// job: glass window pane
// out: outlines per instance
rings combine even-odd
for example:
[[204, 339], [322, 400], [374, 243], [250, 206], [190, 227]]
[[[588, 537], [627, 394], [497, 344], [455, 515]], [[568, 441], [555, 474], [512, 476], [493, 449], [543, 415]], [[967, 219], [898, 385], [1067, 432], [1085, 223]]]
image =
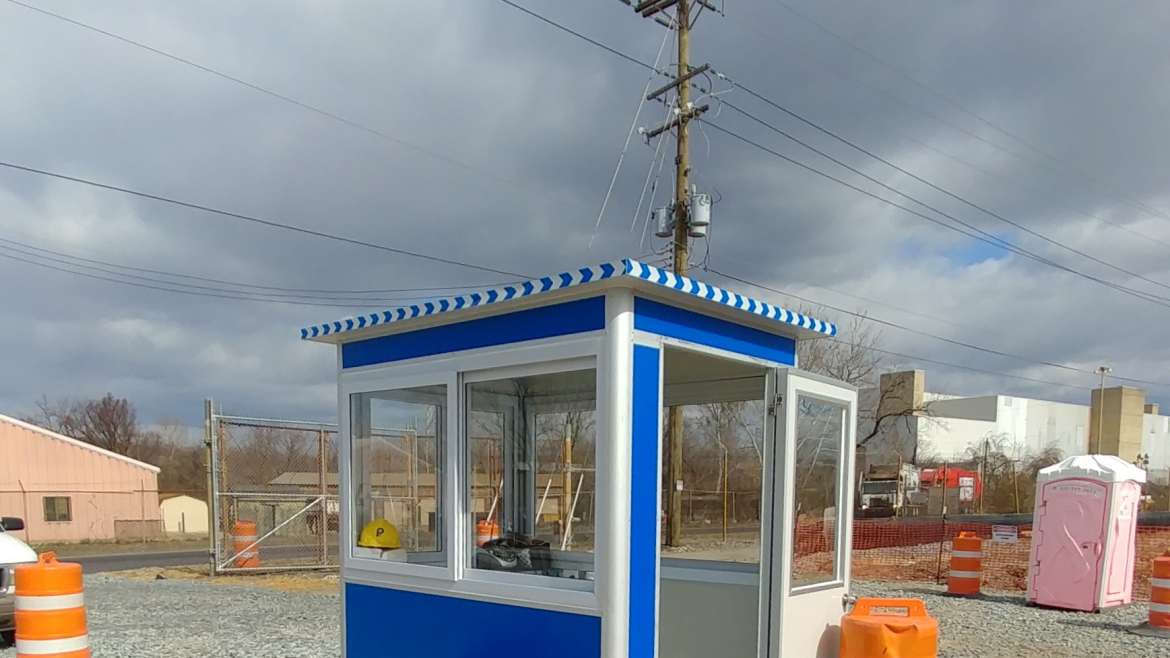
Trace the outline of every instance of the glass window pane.
[[[672, 547], [663, 527], [663, 557], [758, 565], [760, 561], [765, 415], [763, 399], [680, 406], [683, 419], [683, 464], [682, 515], [680, 521], [680, 542]], [[663, 502], [665, 514], [669, 514], [670, 483], [669, 478], [669, 409], [663, 409]]]
[[442, 566], [447, 564], [442, 528], [443, 488], [443, 447], [446, 434], [446, 386], [437, 385], [397, 390], [356, 394], [352, 396], [352, 462], [354, 557]]
[[838, 579], [838, 538], [840, 531], [838, 499], [842, 453], [848, 409], [846, 405], [798, 394], [796, 412], [795, 455], [795, 533], [793, 545], [792, 588], [834, 581]]
[[496, 380], [467, 384], [467, 438], [471, 567], [494, 571], [578, 579], [593, 579], [596, 430], [596, 370], [588, 370]]

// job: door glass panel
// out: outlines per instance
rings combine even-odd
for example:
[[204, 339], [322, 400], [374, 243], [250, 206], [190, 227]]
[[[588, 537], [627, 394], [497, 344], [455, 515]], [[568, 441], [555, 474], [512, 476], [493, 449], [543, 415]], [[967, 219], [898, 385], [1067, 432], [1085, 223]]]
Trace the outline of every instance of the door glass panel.
[[795, 522], [792, 561], [791, 587], [795, 588], [837, 581], [840, 577], [838, 552], [842, 513], [839, 498], [842, 456], [847, 424], [848, 405], [800, 394], [797, 397], [795, 426], [794, 513]]

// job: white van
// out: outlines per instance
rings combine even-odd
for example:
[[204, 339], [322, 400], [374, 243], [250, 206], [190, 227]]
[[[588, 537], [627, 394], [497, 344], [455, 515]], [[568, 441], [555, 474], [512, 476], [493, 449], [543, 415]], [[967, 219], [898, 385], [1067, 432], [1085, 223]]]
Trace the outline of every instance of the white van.
[[24, 529], [23, 519], [12, 517], [1, 517], [0, 522], [0, 630], [4, 643], [10, 645], [14, 643], [15, 628], [14, 621], [15, 590], [14, 575], [14, 567], [19, 564], [30, 563], [37, 561], [37, 555], [26, 543], [11, 533]]

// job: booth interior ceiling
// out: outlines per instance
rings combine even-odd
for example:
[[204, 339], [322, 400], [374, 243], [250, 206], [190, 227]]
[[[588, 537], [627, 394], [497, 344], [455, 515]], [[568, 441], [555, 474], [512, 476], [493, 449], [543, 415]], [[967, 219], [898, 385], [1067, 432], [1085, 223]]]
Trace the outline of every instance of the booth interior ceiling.
[[566, 289], [622, 278], [650, 284], [778, 322], [790, 327], [795, 327], [823, 335], [836, 336], [838, 327], [834, 324], [761, 301], [630, 259], [625, 259], [538, 278], [523, 282], [453, 297], [441, 298], [413, 305], [346, 318], [301, 329], [301, 339], [334, 342], [330, 337], [402, 321], [501, 303]]

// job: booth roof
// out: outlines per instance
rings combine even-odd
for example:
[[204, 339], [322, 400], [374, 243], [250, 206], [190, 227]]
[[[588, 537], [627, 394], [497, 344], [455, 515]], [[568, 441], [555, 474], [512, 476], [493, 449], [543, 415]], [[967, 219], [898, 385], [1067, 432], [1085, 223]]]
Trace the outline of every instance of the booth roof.
[[838, 333], [835, 324], [792, 311], [630, 259], [623, 259], [508, 285], [352, 317], [302, 328], [300, 338], [325, 342], [344, 342], [340, 335], [388, 324], [524, 299], [529, 300], [542, 295], [571, 288], [594, 286], [607, 281], [626, 280], [638, 285], [648, 285], [688, 297], [705, 300], [709, 303], [780, 323], [790, 330], [794, 328], [821, 335], [834, 336]]

